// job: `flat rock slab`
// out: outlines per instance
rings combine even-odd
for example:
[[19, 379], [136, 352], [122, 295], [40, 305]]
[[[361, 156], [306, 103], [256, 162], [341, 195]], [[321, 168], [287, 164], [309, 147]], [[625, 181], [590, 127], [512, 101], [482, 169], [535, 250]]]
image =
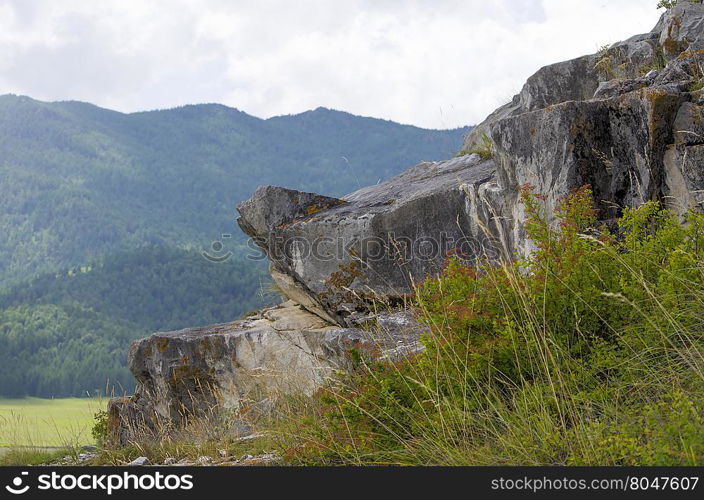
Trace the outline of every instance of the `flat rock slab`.
[[185, 426], [192, 419], [218, 419], [224, 410], [242, 418], [242, 433], [249, 431], [245, 421], [254, 412], [266, 411], [281, 396], [300, 394], [310, 395], [329, 381], [337, 371], [353, 369], [353, 349], [374, 358], [408, 356], [419, 351], [419, 338], [424, 329], [410, 313], [398, 312], [382, 314], [373, 320], [374, 328], [342, 328], [325, 322], [299, 305], [290, 303], [265, 310], [244, 320], [171, 332], [161, 332], [133, 343], [129, 352], [129, 366], [138, 383], [134, 396], [110, 400], [108, 411], [109, 442], [125, 444], [140, 435], [159, 434]]
[[[399, 299], [412, 292], [414, 284], [440, 271], [449, 253], [456, 251], [472, 256], [479, 255], [494, 244], [477, 222], [481, 219], [487, 227], [492, 227], [496, 221], [477, 197], [478, 191], [491, 185], [495, 171], [493, 160], [481, 161], [478, 155], [469, 155], [442, 162], [421, 163], [387, 182], [359, 190], [337, 201], [326, 197], [270, 186], [259, 188], [251, 199], [238, 206], [240, 227], [263, 249], [270, 261], [272, 276], [285, 294], [325, 320], [350, 327], [349, 316], [356, 312], [365, 311], [369, 302]], [[297, 206], [290, 200], [301, 200], [304, 206]]]

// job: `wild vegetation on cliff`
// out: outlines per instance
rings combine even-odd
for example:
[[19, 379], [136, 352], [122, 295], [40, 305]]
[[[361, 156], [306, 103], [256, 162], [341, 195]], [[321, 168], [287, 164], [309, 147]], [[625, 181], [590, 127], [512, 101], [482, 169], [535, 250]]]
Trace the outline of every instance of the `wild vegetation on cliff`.
[[701, 465], [704, 461], [704, 345], [701, 311], [704, 303], [704, 214], [689, 211], [683, 219], [654, 202], [625, 211], [623, 217], [609, 227], [596, 222], [590, 189], [581, 188], [562, 200], [557, 209], [558, 227], [548, 223], [545, 198], [525, 186], [520, 199], [527, 212], [527, 233], [538, 249], [528, 258], [499, 265], [489, 259], [469, 264], [461, 255], [449, 256], [442, 274], [418, 286], [412, 310], [429, 328], [422, 340], [424, 351], [394, 360], [371, 358], [361, 350], [352, 355], [357, 367], [311, 397], [293, 396], [281, 399], [275, 411], [266, 411], [254, 424], [255, 439], [245, 441], [231, 437], [230, 424], [215, 408], [209, 418], [192, 419], [178, 434], [163, 433], [155, 439], [146, 428], [143, 436], [124, 447], [105, 450], [97, 463], [125, 463], [137, 456], [147, 456], [154, 464], [171, 456], [193, 461], [204, 454], [230, 456], [274, 451], [286, 465], [554, 465]]
[[689, 212], [683, 225], [675, 214], [652, 202], [635, 209], [627, 209], [614, 230], [596, 227], [589, 189], [581, 189], [562, 201], [558, 208], [559, 230], [552, 229], [545, 216], [544, 199], [525, 188], [521, 197], [528, 213], [527, 229], [538, 250], [528, 259], [498, 266], [488, 262], [468, 266], [458, 257], [450, 258], [443, 274], [420, 285], [417, 296], [418, 313], [432, 329], [422, 340], [427, 350], [411, 359], [391, 364], [360, 361], [359, 373], [348, 378], [342, 386], [322, 391], [302, 433], [284, 434], [282, 453], [294, 463], [356, 464], [564, 464], [701, 465], [704, 460], [704, 342], [701, 312], [704, 301], [704, 214]]

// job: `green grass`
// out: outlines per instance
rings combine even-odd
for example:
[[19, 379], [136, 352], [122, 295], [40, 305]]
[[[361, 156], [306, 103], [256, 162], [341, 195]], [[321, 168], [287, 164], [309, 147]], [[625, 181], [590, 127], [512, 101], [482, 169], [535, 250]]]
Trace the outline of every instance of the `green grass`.
[[94, 413], [105, 406], [98, 399], [82, 398], [48, 399], [31, 398], [21, 399], [0, 399], [0, 447], [11, 448], [31, 447], [35, 448], [72, 447], [92, 443], [91, 431]]
[[474, 148], [466, 152], [460, 151], [457, 156], [463, 156], [467, 154], [478, 154], [482, 160], [486, 160], [492, 158], [494, 154], [493, 142], [489, 136], [485, 133], [481, 133], [481, 143]]
[[553, 225], [547, 215], [548, 199], [525, 186], [520, 197], [527, 213], [526, 232], [537, 248], [528, 259], [497, 265], [490, 260], [471, 266], [456, 258], [449, 259], [443, 274], [420, 285], [416, 296], [420, 316], [431, 329], [423, 338], [425, 351], [409, 360], [385, 363], [362, 359], [357, 373], [322, 391], [303, 413], [292, 414], [288, 428], [279, 433], [281, 455], [292, 465], [698, 465], [704, 464], [704, 243], [704, 213], [688, 213], [683, 225], [678, 215], [650, 202], [637, 209], [625, 209], [616, 232], [598, 226], [589, 190], [584, 187], [560, 202], [554, 213], [557, 222]]
[[75, 456], [75, 450], [68, 448], [46, 448], [42, 449], [30, 448], [0, 448], [0, 466], [29, 466], [49, 464], [69, 455]]

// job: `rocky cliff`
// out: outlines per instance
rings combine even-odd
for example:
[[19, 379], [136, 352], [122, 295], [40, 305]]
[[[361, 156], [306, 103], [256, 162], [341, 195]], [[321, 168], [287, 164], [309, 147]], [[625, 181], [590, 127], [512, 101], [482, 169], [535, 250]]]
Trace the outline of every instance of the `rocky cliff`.
[[531, 185], [553, 204], [572, 189], [590, 183], [602, 220], [609, 221], [625, 207], [656, 199], [681, 212], [702, 203], [704, 151], [704, 4], [682, 2], [667, 11], [652, 31], [606, 47], [595, 54], [548, 66], [530, 77], [517, 97], [496, 111], [469, 134], [458, 157], [441, 162], [419, 164], [386, 183], [365, 188], [339, 199], [270, 186], [259, 188], [251, 198], [238, 206], [240, 227], [264, 251], [270, 262], [271, 273], [289, 302], [236, 323], [157, 334], [135, 343], [130, 350], [129, 365], [139, 384], [135, 395], [110, 402], [111, 441], [127, 442], [134, 427], [155, 429], [157, 420], [178, 424], [219, 407], [241, 412], [252, 403], [275, 400], [276, 395], [315, 391], [339, 370], [351, 369], [350, 351], [360, 349], [376, 357], [402, 357], [421, 349], [418, 340], [423, 329], [403, 307], [417, 282], [439, 271], [449, 253], [500, 260], [531, 252], [523, 227], [524, 215], [518, 199], [519, 186]]

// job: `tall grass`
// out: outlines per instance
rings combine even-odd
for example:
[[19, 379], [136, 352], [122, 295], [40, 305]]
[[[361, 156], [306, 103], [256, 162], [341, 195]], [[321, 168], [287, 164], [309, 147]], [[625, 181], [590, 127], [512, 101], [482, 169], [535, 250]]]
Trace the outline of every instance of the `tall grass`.
[[582, 188], [563, 200], [550, 221], [544, 199], [526, 187], [521, 198], [528, 216], [527, 233], [537, 249], [529, 258], [497, 265], [487, 260], [471, 265], [457, 256], [449, 260], [443, 274], [422, 284], [417, 291], [418, 314], [431, 328], [423, 340], [426, 350], [413, 358], [393, 363], [362, 361], [358, 373], [349, 375], [276, 422], [272, 433], [289, 464], [422, 464], [426, 465], [567, 464], [701, 465], [704, 461], [704, 313], [704, 216], [690, 212], [683, 221], [654, 202], [626, 211], [616, 227], [597, 227], [589, 189]]

